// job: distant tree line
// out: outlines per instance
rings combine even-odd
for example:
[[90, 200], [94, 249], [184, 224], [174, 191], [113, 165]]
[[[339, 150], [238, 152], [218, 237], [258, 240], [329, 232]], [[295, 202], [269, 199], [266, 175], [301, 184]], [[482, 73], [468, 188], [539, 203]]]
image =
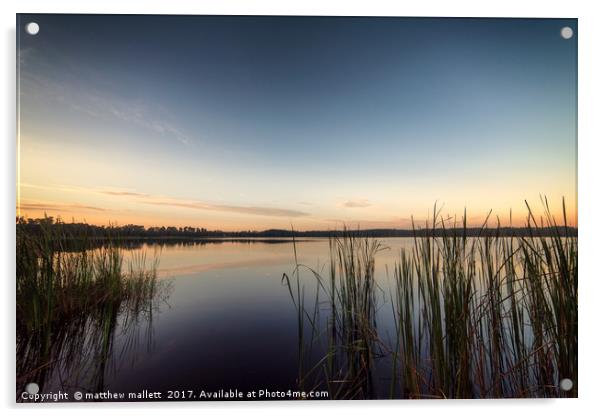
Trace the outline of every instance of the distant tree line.
[[262, 231], [232, 231], [210, 230], [203, 228], [186, 226], [182, 227], [168, 226], [147, 227], [130, 224], [122, 226], [102, 226], [83, 223], [66, 223], [61, 219], [48, 216], [43, 218], [32, 218], [16, 217], [16, 229], [31, 234], [39, 234], [47, 232], [54, 232], [63, 236], [94, 238], [147, 239], [178, 238], [182, 239], [199, 238], [289, 238], [297, 237], [301, 238], [332, 237], [354, 234], [359, 236], [384, 238], [389, 237], [418, 237], [427, 235], [436, 236], [464, 235], [468, 237], [489, 236], [499, 236], [504, 237], [517, 236], [577, 236], [578, 228], [561, 226], [556, 228], [548, 227], [505, 227], [485, 228], [469, 227], [465, 228], [407, 229], [360, 229], [298, 231], [279, 229], [270, 229]]

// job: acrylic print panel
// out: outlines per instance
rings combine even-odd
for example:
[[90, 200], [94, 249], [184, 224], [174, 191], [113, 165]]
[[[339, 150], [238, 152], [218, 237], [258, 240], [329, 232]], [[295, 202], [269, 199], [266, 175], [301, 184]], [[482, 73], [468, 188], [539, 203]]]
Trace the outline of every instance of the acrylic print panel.
[[385, 399], [577, 397], [577, 355], [577, 228], [576, 149], [577, 21], [573, 19], [533, 19], [86, 15], [18, 14], [18, 188], [16, 227], [16, 398], [17, 402]]

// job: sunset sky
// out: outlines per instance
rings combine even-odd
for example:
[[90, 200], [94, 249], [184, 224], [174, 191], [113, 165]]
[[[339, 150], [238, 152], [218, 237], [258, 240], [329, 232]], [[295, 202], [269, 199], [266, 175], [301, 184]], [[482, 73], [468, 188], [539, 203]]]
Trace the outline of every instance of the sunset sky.
[[[461, 215], [466, 206], [470, 224], [479, 223], [491, 208], [506, 224], [512, 208], [514, 225], [523, 225], [526, 199], [539, 209], [541, 195], [546, 195], [558, 214], [564, 195], [571, 220], [576, 225], [576, 145], [577, 21], [573, 19], [463, 19], [140, 16], [20, 15], [18, 28], [19, 160], [17, 213], [29, 217], [48, 215], [100, 224], [184, 225], [226, 230], [260, 230], [270, 228], [329, 229], [345, 224], [363, 227], [409, 227], [412, 214], [418, 221], [427, 217], [436, 201], [445, 213]], [[41, 27], [36, 36], [25, 34], [24, 25], [35, 20]], [[561, 28], [570, 26], [575, 34], [570, 40], [561, 37]]]

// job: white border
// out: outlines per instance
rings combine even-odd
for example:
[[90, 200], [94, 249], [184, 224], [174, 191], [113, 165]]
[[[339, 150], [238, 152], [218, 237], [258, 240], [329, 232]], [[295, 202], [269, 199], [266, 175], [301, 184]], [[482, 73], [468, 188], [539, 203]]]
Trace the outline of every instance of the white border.
[[[600, 79], [602, 72], [600, 56], [602, 33], [602, 21], [594, 2], [505, 0], [496, 2], [455, 0], [402, 2], [398, 1], [308, 0], [292, 2], [278, 1], [222, 0], [193, 2], [180, 0], [134, 2], [122, 0], [88, 1], [15, 1], [11, 4], [6, 0], [1, 3], [2, 12], [0, 16], [3, 28], [2, 56], [2, 125], [5, 131], [1, 154], [2, 188], [0, 253], [2, 269], [2, 340], [0, 344], [2, 365], [0, 384], [1, 405], [11, 414], [79, 415], [83, 412], [92, 416], [116, 412], [149, 416], [175, 413], [179, 415], [220, 414], [242, 414], [246, 416], [327, 414], [340, 413], [353, 416], [376, 412], [403, 415], [497, 416], [528, 412], [548, 417], [587, 414], [589, 410], [600, 409], [598, 398], [602, 396], [599, 383], [602, 372], [600, 365], [600, 311], [602, 292], [601, 275], [599, 271], [602, 200], [600, 193], [602, 154], [601, 150], [600, 109], [597, 102], [602, 95]], [[236, 403], [54, 404], [42, 406], [14, 405], [15, 334], [14, 321], [14, 272], [15, 154], [15, 16], [16, 12], [45, 13], [121, 13], [144, 14], [240, 14], [414, 16], [517, 17], [579, 17], [579, 240], [580, 253], [579, 314], [579, 384], [580, 398], [576, 400], [534, 400], [410, 401]]]

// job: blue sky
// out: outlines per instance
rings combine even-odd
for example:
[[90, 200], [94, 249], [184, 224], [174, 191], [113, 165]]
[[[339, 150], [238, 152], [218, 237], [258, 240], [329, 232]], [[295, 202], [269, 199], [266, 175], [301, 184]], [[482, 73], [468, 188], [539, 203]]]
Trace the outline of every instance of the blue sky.
[[[20, 211], [38, 216], [41, 212], [100, 223], [186, 224], [225, 229], [259, 229], [272, 227], [329, 228], [342, 222], [366, 226], [407, 227], [410, 216], [424, 217], [436, 200], [454, 215], [467, 207], [476, 223], [490, 208], [502, 216], [523, 211], [525, 199], [538, 200], [543, 193], [559, 206], [564, 195], [574, 216], [576, 208], [576, 139], [577, 21], [573, 19], [482, 19], [148, 16], [20, 15], [19, 41], [20, 83]], [[30, 37], [22, 27], [31, 20], [40, 23], [40, 34]], [[568, 25], [575, 31], [572, 39], [563, 39], [559, 31]]]

